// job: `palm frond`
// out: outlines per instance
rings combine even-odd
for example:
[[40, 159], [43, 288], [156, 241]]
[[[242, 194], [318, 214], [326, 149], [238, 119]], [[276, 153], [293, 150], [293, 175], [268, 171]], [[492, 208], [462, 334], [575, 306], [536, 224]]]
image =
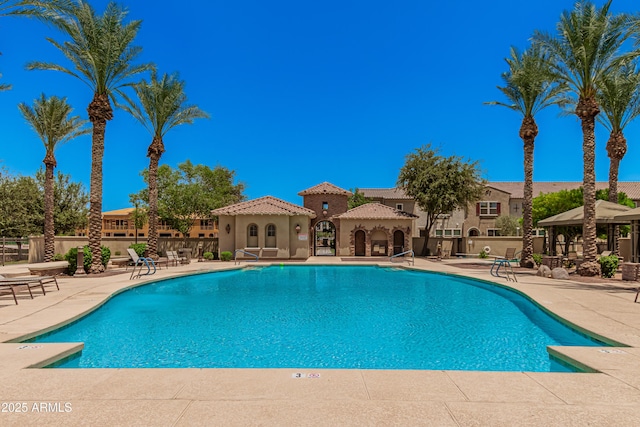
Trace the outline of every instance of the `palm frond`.
[[573, 10], [563, 12], [557, 27], [557, 33], [555, 37], [547, 33], [536, 31], [533, 37], [534, 43], [539, 44], [544, 51], [550, 56], [552, 71], [581, 98], [595, 97], [599, 82], [609, 73], [622, 63], [629, 60], [638, 55], [637, 51], [621, 54], [621, 47], [630, 38], [629, 21], [626, 15], [611, 15], [610, 10], [611, 0], [609, 0], [598, 10], [594, 4], [587, 1], [577, 2]]
[[45, 94], [41, 94], [40, 98], [35, 99], [32, 107], [22, 102], [18, 106], [26, 121], [39, 136], [45, 146], [48, 155], [53, 153], [57, 146], [79, 136], [87, 134], [91, 131], [86, 125], [89, 121], [80, 119], [80, 116], [71, 116], [73, 109], [67, 102], [67, 98], [60, 98], [56, 96], [46, 97]]
[[54, 0], [44, 1], [22, 0], [0, 0], [0, 16], [24, 16], [37, 18], [45, 22], [49, 22], [58, 18], [63, 14], [71, 10], [74, 6], [73, 0]]
[[64, 15], [50, 22], [69, 38], [63, 42], [58, 42], [52, 39], [47, 40], [61, 52], [76, 70], [72, 73], [70, 67], [56, 66], [52, 64], [32, 63], [27, 67], [31, 69], [44, 69], [61, 71], [74, 76], [90, 86], [95, 93], [114, 96], [114, 90], [124, 85], [135, 76], [150, 69], [150, 64], [134, 64], [142, 51], [141, 47], [132, 45], [142, 21], [136, 20], [127, 23], [123, 22], [129, 12], [112, 2], [107, 5], [103, 14], [98, 16], [88, 2], [78, 0], [74, 6]]
[[135, 118], [154, 136], [162, 138], [170, 129], [183, 124], [192, 124], [197, 118], [209, 118], [208, 114], [197, 107], [192, 105], [186, 105], [187, 100], [184, 81], [180, 80], [178, 74], [164, 74], [160, 79], [154, 69], [149, 81], [144, 80], [132, 86], [137, 97], [137, 103], [128, 98], [123, 108]]
[[539, 45], [534, 44], [522, 53], [512, 46], [509, 57], [504, 59], [510, 68], [501, 76], [506, 85], [497, 87], [511, 103], [506, 103], [495, 101], [486, 104], [490, 105], [500, 105], [521, 113], [525, 117], [532, 117], [544, 108], [558, 103], [561, 95], [566, 90], [566, 86], [558, 81], [557, 77], [551, 70], [548, 55], [543, 52]]
[[635, 61], [623, 65], [602, 78], [598, 87], [599, 88], [597, 99], [603, 113], [596, 118], [611, 132], [617, 133], [623, 131], [627, 124], [636, 118], [640, 115], [640, 73]]

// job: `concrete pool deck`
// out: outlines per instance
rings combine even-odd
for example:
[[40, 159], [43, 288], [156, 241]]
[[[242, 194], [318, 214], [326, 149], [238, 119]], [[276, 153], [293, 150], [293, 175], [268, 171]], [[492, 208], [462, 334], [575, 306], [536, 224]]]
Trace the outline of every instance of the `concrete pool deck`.
[[[48, 286], [46, 297], [34, 289], [34, 300], [26, 292], [20, 292], [17, 306], [9, 294], [0, 297], [0, 425], [61, 425], [139, 425], [162, 426], [223, 425], [327, 425], [533, 426], [548, 425], [577, 426], [640, 426], [640, 305], [633, 302], [637, 285], [620, 282], [585, 283], [547, 279], [519, 273], [517, 284], [489, 276], [489, 263], [484, 269], [462, 269], [455, 266], [458, 260], [434, 261], [416, 258], [415, 269], [457, 274], [507, 285], [529, 296], [542, 306], [575, 325], [629, 347], [557, 347], [552, 350], [561, 357], [598, 371], [592, 374], [511, 372], [266, 369], [34, 369], [77, 350], [78, 344], [22, 344], [10, 341], [56, 327], [89, 311], [120, 290], [147, 280], [129, 280], [129, 273], [102, 277], [59, 277], [60, 291]], [[184, 274], [233, 267], [233, 263], [209, 262], [192, 264], [159, 270], [152, 280]], [[0, 274], [28, 273], [26, 265], [0, 267]], [[340, 258], [322, 257], [308, 259], [307, 264], [343, 263]], [[400, 265], [383, 258], [374, 262], [381, 265]], [[243, 261], [242, 266], [257, 264]]]

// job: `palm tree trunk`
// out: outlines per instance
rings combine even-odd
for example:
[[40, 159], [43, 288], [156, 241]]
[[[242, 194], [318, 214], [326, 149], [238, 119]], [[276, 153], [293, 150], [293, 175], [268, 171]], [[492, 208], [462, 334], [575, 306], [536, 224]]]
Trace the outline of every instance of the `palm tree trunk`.
[[621, 130], [616, 132], [612, 132], [607, 143], [607, 151], [610, 159], [609, 180], [609, 193], [608, 198], [611, 203], [618, 203], [618, 198], [617, 194], [619, 165], [627, 150], [626, 140]]
[[104, 151], [104, 141], [106, 125], [107, 121], [112, 119], [113, 113], [107, 94], [100, 94], [96, 93], [88, 108], [88, 114], [93, 126], [92, 143], [92, 159], [90, 183], [89, 235], [89, 245], [92, 256], [92, 261], [89, 273], [99, 273], [105, 271], [101, 261], [102, 206], [102, 167]]
[[523, 216], [523, 245], [520, 263], [521, 267], [533, 268], [535, 264], [533, 258], [533, 230], [532, 209], [533, 187], [533, 172], [534, 142], [538, 132], [537, 126], [533, 117], [528, 116], [523, 119], [520, 131], [520, 136], [524, 143], [524, 194], [522, 210]]
[[[606, 148], [610, 159], [609, 180], [609, 189], [608, 200], [613, 203], [618, 203], [618, 181], [619, 165], [627, 150], [626, 140], [622, 131], [611, 132]], [[613, 253], [619, 255], [620, 225], [614, 225], [614, 244]]]
[[44, 262], [52, 262], [55, 254], [55, 241], [54, 218], [54, 170], [56, 163], [54, 156], [51, 152], [47, 152], [44, 160], [45, 166], [44, 197]]
[[153, 140], [148, 149], [148, 156], [150, 159], [148, 180], [149, 186], [149, 217], [148, 256], [158, 259], [157, 249], [158, 235], [157, 231], [158, 215], [158, 193], [157, 180], [159, 160], [164, 150], [163, 140], [158, 136], [154, 136]]
[[600, 265], [597, 261], [596, 230], [595, 201], [595, 195], [596, 191], [595, 184], [595, 118], [600, 111], [595, 98], [582, 98], [581, 96], [576, 109], [576, 114], [581, 120], [583, 136], [583, 196], [584, 208], [583, 231], [583, 255], [584, 261], [578, 270], [579, 274], [585, 276], [595, 276], [600, 274]]

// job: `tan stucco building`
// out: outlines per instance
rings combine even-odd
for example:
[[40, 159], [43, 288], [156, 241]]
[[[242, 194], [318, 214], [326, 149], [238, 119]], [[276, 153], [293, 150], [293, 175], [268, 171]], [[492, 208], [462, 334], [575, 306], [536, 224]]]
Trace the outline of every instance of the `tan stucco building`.
[[262, 258], [287, 259], [305, 259], [311, 256], [389, 256], [412, 249], [412, 232], [417, 216], [379, 203], [371, 203], [349, 210], [348, 202], [351, 192], [326, 182], [299, 192], [303, 198], [303, 207], [269, 196], [232, 205], [211, 211], [219, 218], [219, 251], [237, 252], [238, 257], [251, 257], [250, 253]]
[[212, 214], [217, 216], [220, 229], [219, 238], [219, 248], [220, 252], [228, 251], [233, 253], [237, 250], [241, 250], [238, 257], [251, 257], [247, 254], [253, 254], [261, 258], [288, 259], [306, 259], [309, 255], [309, 237], [308, 232], [311, 220], [316, 217], [316, 213], [310, 209], [287, 202], [271, 196], [267, 196], [213, 210]]

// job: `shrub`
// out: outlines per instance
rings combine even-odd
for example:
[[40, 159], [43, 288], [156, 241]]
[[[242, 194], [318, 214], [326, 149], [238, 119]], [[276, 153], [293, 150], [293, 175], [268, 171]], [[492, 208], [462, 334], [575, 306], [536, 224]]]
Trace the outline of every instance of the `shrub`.
[[[70, 275], [74, 275], [77, 269], [77, 248], [71, 248], [63, 257], [68, 261], [69, 265], [68, 271]], [[86, 273], [89, 272], [92, 261], [92, 254], [88, 246], [84, 246], [83, 251], [84, 256], [83, 261], [83, 267]], [[105, 269], [110, 259], [111, 253], [109, 248], [101, 245], [101, 261]]]
[[223, 251], [220, 255], [222, 261], [229, 261], [232, 259], [233, 255], [231, 252], [227, 251]]
[[479, 258], [482, 258], [483, 259], [488, 257], [487, 253], [483, 250], [479, 253]]
[[543, 255], [534, 253], [533, 255], [532, 253], [532, 257], [536, 266], [540, 266], [542, 263], [542, 256]]
[[618, 267], [619, 261], [618, 256], [611, 254], [613, 255], [600, 257], [598, 260], [601, 266], [601, 274], [603, 278], [609, 278], [614, 277]]
[[206, 260], [213, 260], [214, 256], [212, 252], [204, 252], [203, 254], [203, 258]]
[[113, 253], [117, 256], [120, 256], [121, 255], [121, 251], [116, 251]]
[[129, 246], [129, 247], [134, 249], [136, 253], [139, 257], [143, 257], [145, 252], [147, 249], [147, 244], [145, 243], [134, 243]]
[[61, 261], [65, 260], [65, 256], [66, 255], [57, 253], [57, 254], [54, 255], [53, 260], [54, 261]]

